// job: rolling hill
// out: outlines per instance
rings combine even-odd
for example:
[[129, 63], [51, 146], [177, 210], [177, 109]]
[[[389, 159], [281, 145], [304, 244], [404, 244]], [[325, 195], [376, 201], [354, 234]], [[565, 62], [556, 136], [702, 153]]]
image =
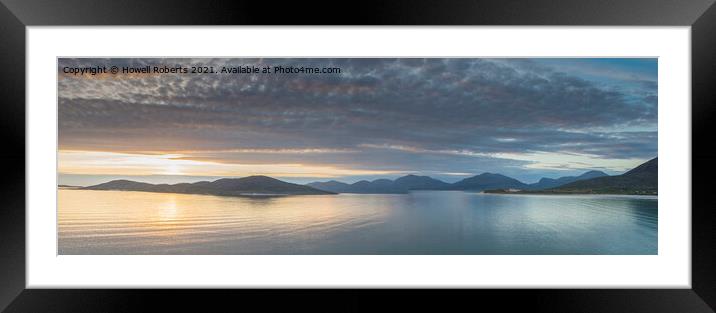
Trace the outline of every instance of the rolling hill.
[[378, 179], [371, 181], [364, 180], [351, 184], [349, 184], [333, 180], [325, 182], [314, 182], [306, 185], [322, 190], [339, 193], [377, 194], [400, 194], [409, 192], [411, 190], [450, 190], [451, 184], [427, 176], [407, 175], [394, 180], [384, 179]]
[[537, 194], [617, 194], [640, 195], [658, 195], [658, 158], [654, 158], [620, 175], [597, 177], [573, 182], [558, 187], [540, 190], [529, 190], [511, 191], [504, 189], [495, 189], [484, 191], [488, 193], [514, 193]]
[[313, 182], [306, 185], [321, 190], [338, 193], [374, 194], [400, 194], [407, 193], [409, 189], [399, 185], [393, 181], [388, 179], [379, 179], [371, 181], [364, 180], [351, 184], [344, 183], [333, 180], [326, 182]]
[[555, 179], [549, 178], [542, 178], [539, 182], [529, 185], [527, 189], [532, 190], [537, 190], [548, 189], [557, 187], [571, 183], [577, 181], [600, 177], [608, 176], [607, 174], [601, 171], [596, 171], [592, 170], [584, 173], [578, 176], [566, 176]]
[[635, 194], [654, 195], [658, 194], [658, 158], [654, 158], [621, 175], [594, 178], [570, 183], [559, 187], [544, 190], [544, 192], [551, 193], [568, 193], [591, 194]]
[[212, 182], [204, 181], [193, 183], [165, 184], [151, 184], [126, 180], [114, 180], [106, 183], [80, 188], [86, 190], [108, 190], [139, 191], [169, 193], [200, 194], [227, 196], [293, 195], [310, 195], [333, 194], [332, 192], [321, 190], [308, 186], [290, 183], [269, 177], [265, 176], [251, 176], [240, 178], [224, 178]]
[[428, 176], [408, 175], [393, 180], [381, 179], [370, 181], [365, 180], [350, 184], [334, 180], [323, 182], [314, 182], [307, 185], [317, 189], [338, 193], [379, 194], [399, 194], [406, 193], [412, 190], [448, 190], [479, 191], [495, 189], [541, 190], [561, 186], [572, 182], [608, 175], [600, 171], [589, 171], [577, 176], [568, 176], [555, 179], [549, 178], [542, 178], [538, 183], [526, 184], [516, 179], [501, 174], [485, 173], [464, 179], [452, 184]]
[[451, 185], [451, 190], [460, 190], [479, 191], [491, 189], [524, 189], [528, 188], [528, 185], [516, 179], [499, 174], [489, 173], [483, 173], [457, 182]]
[[398, 178], [394, 182], [396, 185], [410, 190], [446, 190], [450, 188], [451, 184], [426, 176], [409, 175]]

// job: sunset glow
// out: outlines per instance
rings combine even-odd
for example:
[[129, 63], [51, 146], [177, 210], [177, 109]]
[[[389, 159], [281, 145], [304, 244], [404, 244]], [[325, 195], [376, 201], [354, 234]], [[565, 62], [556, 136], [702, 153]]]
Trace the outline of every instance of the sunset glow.
[[[308, 58], [188, 59], [156, 58], [60, 59], [58, 66], [59, 178], [100, 175], [101, 179], [84, 179], [81, 183], [98, 183], [114, 176], [174, 176], [235, 177], [265, 175], [303, 183], [327, 178], [350, 182], [416, 174], [452, 181], [486, 172], [500, 173], [527, 182], [598, 170], [614, 176], [657, 156], [657, 59], [651, 58], [511, 58], [505, 59], [471, 58]], [[84, 75], [66, 69], [112, 68], [149, 68], [266, 66], [340, 68], [340, 72], [321, 74], [234, 74], [128, 73]]]
[[215, 162], [201, 161], [186, 159], [187, 155], [177, 154], [133, 154], [109, 152], [85, 151], [59, 151], [59, 173], [64, 174], [109, 175], [136, 175], [140, 176], [155, 175], [213, 176], [218, 177], [235, 177], [255, 175], [264, 175], [286, 177], [314, 177], [327, 178], [358, 175], [379, 175], [400, 174], [400, 172], [388, 171], [377, 171], [342, 169], [326, 166], [320, 166], [297, 164], [224, 164]]

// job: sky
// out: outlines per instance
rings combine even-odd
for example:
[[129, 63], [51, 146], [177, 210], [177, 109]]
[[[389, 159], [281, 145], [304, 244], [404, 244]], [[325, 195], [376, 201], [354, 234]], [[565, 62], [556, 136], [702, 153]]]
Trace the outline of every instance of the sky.
[[[657, 59], [612, 58], [600, 59], [513, 58], [509, 59], [445, 58], [229, 59], [88, 59], [58, 59], [59, 184], [88, 185], [119, 178], [156, 183], [173, 183], [255, 175], [265, 175], [297, 183], [332, 180], [353, 182], [364, 179], [393, 178], [409, 174], [426, 175], [452, 182], [484, 172], [499, 173], [530, 183], [545, 177], [575, 176], [591, 169], [617, 175], [657, 156]], [[137, 67], [146, 66], [213, 66], [216, 72], [224, 66], [340, 67], [340, 73], [176, 74], [171, 73], [74, 75], [64, 69], [97, 66]]]

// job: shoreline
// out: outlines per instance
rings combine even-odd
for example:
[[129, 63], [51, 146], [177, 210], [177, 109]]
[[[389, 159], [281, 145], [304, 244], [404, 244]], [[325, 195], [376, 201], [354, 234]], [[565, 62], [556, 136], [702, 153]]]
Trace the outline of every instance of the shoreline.
[[259, 198], [283, 197], [294, 196], [309, 196], [326, 195], [330, 196], [345, 195], [364, 195], [368, 196], [385, 195], [408, 195], [413, 193], [430, 192], [459, 192], [473, 194], [498, 195], [552, 196], [629, 196], [652, 197], [656, 198], [658, 194], [628, 194], [624, 193], [620, 194], [614, 193], [558, 193], [536, 192], [502, 192], [490, 191], [448, 190], [416, 190], [415, 192], [401, 193], [344, 193], [322, 194], [282, 194], [260, 193], [248, 193], [224, 195], [207, 193], [187, 193], [175, 192], [132, 190], [106, 189], [85, 189], [81, 187], [59, 187], [58, 190], [72, 190], [95, 191], [109, 191], [132, 192], [154, 193], [167, 194], [198, 195], [224, 197]]
[[570, 192], [548, 191], [526, 191], [524, 190], [518, 191], [490, 190], [486, 190], [481, 193], [490, 194], [496, 194], [519, 195], [578, 195], [611, 195], [634, 196], [658, 196], [658, 193], [634, 193], [636, 192], [628, 193], [622, 193], [614, 192], [616, 193], [606, 192]]

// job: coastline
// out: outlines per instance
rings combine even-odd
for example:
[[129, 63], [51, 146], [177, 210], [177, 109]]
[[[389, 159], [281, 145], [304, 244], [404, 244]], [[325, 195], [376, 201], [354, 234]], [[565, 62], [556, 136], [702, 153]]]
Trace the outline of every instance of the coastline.
[[657, 193], [649, 192], [644, 191], [644, 192], [637, 191], [629, 192], [602, 192], [596, 191], [588, 192], [548, 190], [525, 190], [513, 191], [498, 189], [494, 190], [485, 190], [481, 192], [488, 194], [497, 194], [520, 195], [620, 195], [643, 196], [658, 196], [658, 191]]

